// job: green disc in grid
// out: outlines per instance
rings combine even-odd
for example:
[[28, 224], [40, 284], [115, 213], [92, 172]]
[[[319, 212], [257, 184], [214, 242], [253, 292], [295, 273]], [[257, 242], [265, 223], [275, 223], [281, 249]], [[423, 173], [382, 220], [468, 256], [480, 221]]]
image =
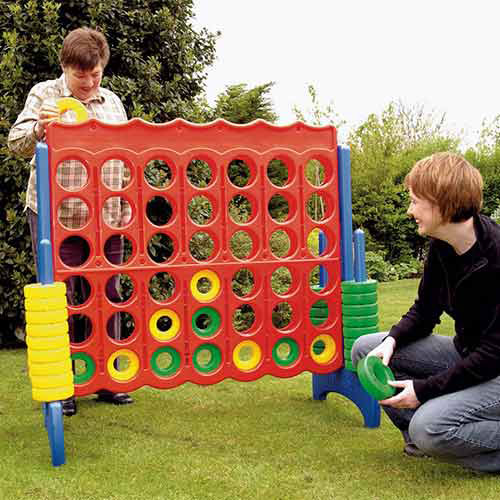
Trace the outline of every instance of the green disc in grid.
[[198, 336], [203, 337], [209, 337], [215, 334], [220, 327], [221, 323], [221, 317], [218, 311], [211, 307], [202, 307], [196, 311], [192, 318], [192, 326], [193, 330]]

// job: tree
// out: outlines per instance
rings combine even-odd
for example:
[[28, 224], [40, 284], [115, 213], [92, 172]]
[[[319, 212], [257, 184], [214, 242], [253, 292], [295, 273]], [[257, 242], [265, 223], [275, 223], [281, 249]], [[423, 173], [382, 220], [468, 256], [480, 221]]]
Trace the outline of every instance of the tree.
[[312, 108], [306, 111], [301, 110], [296, 104], [293, 108], [297, 120], [316, 126], [330, 125], [334, 125], [338, 130], [346, 124], [346, 121], [340, 118], [335, 109], [333, 102], [331, 102], [324, 107], [320, 102], [315, 87], [312, 85], [308, 85], [308, 93], [311, 100]]
[[276, 121], [277, 117], [273, 109], [273, 105], [269, 95], [270, 90], [274, 84], [272, 81], [249, 89], [247, 85], [243, 83], [227, 86], [225, 91], [217, 96], [215, 106], [211, 111], [211, 119], [222, 118], [232, 123], [241, 124], [249, 123], [257, 119], [265, 120], [272, 123]]
[[122, 99], [130, 117], [140, 117], [148, 121], [163, 122], [178, 117], [189, 118], [193, 113], [195, 98], [202, 93], [207, 68], [214, 60], [216, 35], [204, 29], [196, 32], [191, 23], [193, 15], [193, 0], [26, 0], [7, 1], [0, 2], [0, 71], [0, 261], [0, 290], [3, 299], [0, 305], [0, 320], [3, 326], [0, 336], [0, 344], [5, 340], [5, 332], [12, 332], [23, 323], [22, 286], [34, 280], [29, 237], [23, 214], [24, 192], [29, 172], [26, 160], [13, 157], [6, 147], [7, 135], [12, 124], [21, 110], [29, 90], [37, 82], [58, 77], [61, 72], [58, 60], [58, 53], [64, 36], [72, 29], [83, 26], [98, 28], [107, 36], [111, 51], [111, 58], [102, 84], [116, 92]]
[[465, 155], [468, 160], [476, 167], [480, 170], [484, 181], [483, 202], [483, 211], [487, 214], [491, 214], [496, 211], [495, 215], [499, 214], [500, 208], [500, 115], [497, 115], [494, 119], [489, 122], [484, 121], [480, 134], [480, 138], [475, 147], [468, 150]]

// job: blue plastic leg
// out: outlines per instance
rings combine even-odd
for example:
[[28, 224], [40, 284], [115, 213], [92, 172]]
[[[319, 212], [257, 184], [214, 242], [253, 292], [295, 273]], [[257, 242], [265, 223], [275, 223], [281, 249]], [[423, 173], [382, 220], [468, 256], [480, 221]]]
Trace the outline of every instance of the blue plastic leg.
[[313, 386], [313, 399], [318, 400], [325, 400], [329, 392], [334, 392], [339, 393], [351, 400], [360, 410], [364, 418], [364, 423], [366, 427], [375, 428], [380, 425], [380, 407], [378, 401], [373, 398], [364, 390], [359, 381], [357, 376], [354, 372], [344, 369], [324, 375], [313, 374], [312, 380]]
[[65, 464], [64, 435], [63, 420], [62, 405], [60, 401], [48, 403], [43, 403], [43, 408], [45, 420], [45, 424], [48, 434], [52, 457], [52, 462], [53, 466], [59, 466]]

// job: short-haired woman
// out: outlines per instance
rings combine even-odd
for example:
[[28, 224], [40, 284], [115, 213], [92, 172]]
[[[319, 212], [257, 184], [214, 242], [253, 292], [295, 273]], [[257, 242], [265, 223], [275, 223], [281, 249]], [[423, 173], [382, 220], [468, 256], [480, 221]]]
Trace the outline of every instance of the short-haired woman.
[[[493, 472], [500, 471], [500, 227], [491, 219], [481, 214], [483, 182], [480, 172], [459, 155], [448, 153], [438, 153], [417, 162], [405, 179], [410, 197], [409, 215], [416, 220], [419, 235], [430, 237], [430, 245], [416, 300], [410, 309], [389, 332], [367, 335], [358, 339], [353, 347], [352, 356], [354, 364], [367, 355], [378, 356], [391, 367], [397, 380], [391, 384], [400, 390], [396, 395], [381, 402], [386, 413], [403, 435], [406, 454], [414, 456], [431, 456], [475, 470]], [[444, 312], [455, 320], [455, 337], [434, 334], [433, 330]]]

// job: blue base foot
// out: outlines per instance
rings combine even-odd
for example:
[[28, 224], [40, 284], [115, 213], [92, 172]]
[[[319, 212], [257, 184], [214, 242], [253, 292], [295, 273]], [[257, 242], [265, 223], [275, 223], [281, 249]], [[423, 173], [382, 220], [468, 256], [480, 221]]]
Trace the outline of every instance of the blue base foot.
[[354, 402], [361, 412], [364, 418], [365, 427], [374, 428], [380, 426], [380, 407], [378, 401], [371, 397], [362, 387], [358, 379], [357, 374], [349, 370], [343, 369], [324, 375], [313, 374], [312, 378], [313, 388], [313, 400], [325, 400], [329, 392], [335, 392], [341, 394]]
[[42, 403], [45, 427], [46, 427], [48, 434], [52, 457], [52, 462], [53, 466], [59, 466], [65, 464], [64, 435], [63, 420], [62, 405], [60, 401], [55, 401], [57, 402]]

